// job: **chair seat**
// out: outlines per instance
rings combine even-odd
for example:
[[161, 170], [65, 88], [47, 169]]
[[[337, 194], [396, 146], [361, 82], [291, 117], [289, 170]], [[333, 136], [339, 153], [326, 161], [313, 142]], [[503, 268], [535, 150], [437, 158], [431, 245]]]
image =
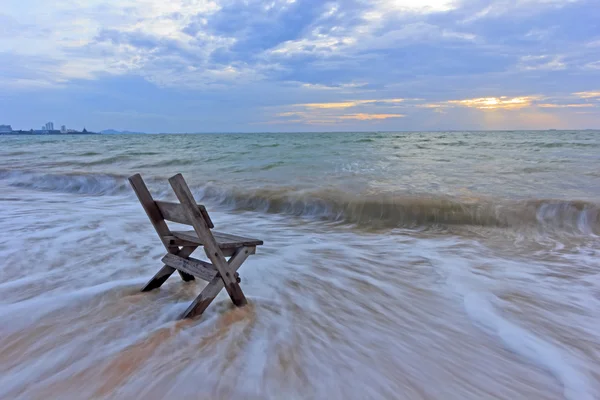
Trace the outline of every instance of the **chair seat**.
[[[211, 231], [218, 245], [222, 249], [233, 249], [241, 247], [250, 247], [263, 245], [263, 240], [248, 238], [230, 234], [215, 231]], [[175, 237], [182, 240], [200, 245], [204, 245], [194, 230], [189, 231], [172, 231], [171, 234]]]

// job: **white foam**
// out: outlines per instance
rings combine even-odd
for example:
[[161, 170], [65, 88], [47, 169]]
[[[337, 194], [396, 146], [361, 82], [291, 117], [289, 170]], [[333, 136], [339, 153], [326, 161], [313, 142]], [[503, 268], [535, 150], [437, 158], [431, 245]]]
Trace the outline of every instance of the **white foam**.
[[[408, 231], [402, 235], [357, 233], [349, 230], [323, 228], [323, 224], [292, 225], [288, 216], [210, 212], [222, 230], [243, 235], [248, 232], [265, 240], [265, 245], [241, 269], [245, 291], [257, 310], [256, 321], [247, 324], [250, 335], [238, 355], [252, 372], [234, 378], [238, 389], [274, 398], [282, 393], [288, 398], [301, 397], [307, 390], [281, 379], [266, 380], [263, 372], [267, 357], [283, 353], [280, 346], [293, 345], [296, 334], [313, 333], [317, 343], [296, 342], [300, 366], [311, 377], [312, 389], [323, 396], [346, 393], [385, 397], [386, 386], [395, 389], [396, 379], [380, 375], [376, 361], [373, 372], [350, 374], [383, 354], [368, 345], [355, 352], [361, 343], [381, 343], [393, 364], [396, 359], [419, 371], [405, 378], [419, 386], [434, 386], [426, 376], [446, 354], [433, 354], [427, 344], [436, 344], [442, 334], [398, 340], [398, 326], [413, 321], [411, 312], [395, 318], [394, 310], [418, 306], [421, 298], [411, 305], [411, 291], [404, 290], [401, 283], [413, 284], [424, 297], [437, 295], [440, 279], [463, 301], [469, 318], [489, 334], [500, 339], [506, 347], [546, 369], [563, 384], [566, 398], [586, 400], [593, 398], [582, 361], [545, 338], [540, 337], [503, 318], [492, 294], [511, 282], [531, 282], [532, 277], [525, 264], [491, 256], [481, 242], [447, 234], [442, 241]], [[0, 307], [0, 319], [5, 331], [34, 327], [38, 319], [55, 310], [70, 311], [68, 307], [97, 296], [100, 302], [121, 302], [120, 294], [130, 285], [137, 290], [156, 270], [162, 249], [136, 200], [123, 196], [79, 197], [57, 192], [37, 193], [9, 186], [16, 196], [25, 200], [3, 202], [8, 216], [20, 212], [19, 224], [8, 218], [0, 221], [8, 239], [0, 244], [0, 253], [7, 262], [0, 272], [10, 279], [0, 285], [0, 296], [6, 304]], [[132, 299], [127, 306], [146, 307], [146, 301], [154, 307], [149, 317], [125, 308], [109, 321], [102, 321], [92, 330], [81, 329], [66, 341], [57, 336], [56, 344], [3, 375], [3, 394], [19, 389], [28, 395], [67, 378], [133, 343], [141, 343], [153, 331], [172, 324], [197, 293], [195, 286], [176, 283], [171, 287]], [[212, 357], [222, 356], [222, 348], [210, 349], [171, 380], [174, 395], [196, 391], [195, 381], [201, 373], [204, 387], [217, 387], [223, 376]], [[189, 324], [180, 335], [190, 335], [187, 352], [199, 351], [197, 339], [218, 320], [220, 305], [214, 303], [201, 323]], [[153, 380], [151, 369], [174, 361], [164, 354], [160, 364], [150, 363], [117, 393], [133, 394]], [[93, 339], [88, 356], [59, 370], [53, 371], [73, 350]], [[316, 323], [299, 324], [299, 315], [309, 315], [319, 323], [340, 332], [339, 341], [322, 335]], [[473, 274], [473, 260], [483, 263], [499, 262], [500, 275]], [[414, 314], [415, 331], [427, 335], [433, 316], [419, 312]], [[509, 356], [494, 372], [500, 374], [519, 363]], [[497, 394], [494, 380], [479, 380], [478, 386]], [[470, 328], [460, 340], [468, 342], [483, 335]], [[596, 308], [583, 291], [578, 291], [585, 310]], [[51, 284], [32, 287], [30, 294], [17, 291], [38, 280]], [[352, 315], [364, 315], [359, 324], [344, 326], [353, 320]], [[582, 323], [596, 337], [594, 321]], [[81, 324], [87, 323], [85, 312], [77, 309]], [[339, 305], [339, 313], [331, 312], [327, 302]], [[384, 322], [368, 319], [375, 314], [385, 316]], [[217, 344], [227, 347], [231, 334]], [[458, 382], [455, 388], [469, 391], [469, 387]], [[104, 342], [95, 341], [101, 327]], [[27, 258], [16, 250], [28, 247]], [[436, 322], [452, 325], [457, 321], [449, 319]], [[463, 311], [453, 303], [447, 311]], [[418, 356], [432, 356], [419, 365]], [[64, 271], [69, 271], [69, 280], [59, 278]], [[556, 296], [558, 305], [566, 303], [560, 294]], [[344, 296], [356, 296], [355, 301], [343, 301]], [[365, 292], [346, 290], [364, 286]], [[229, 304], [225, 291], [219, 295]], [[50, 378], [38, 380], [52, 370]], [[473, 354], [489, 353], [478, 348]], [[329, 287], [332, 294], [319, 293]], [[437, 381], [438, 388], [449, 382]], [[350, 369], [335, 369], [339, 364]], [[294, 311], [299, 304], [303, 313]], [[423, 266], [412, 270], [411, 264]]]
[[[0, 309], [0, 318], [13, 321], [9, 327], [13, 330], [21, 329], [24, 324], [33, 323], [43, 316], [51, 312], [59, 309], [68, 304], [76, 303], [93, 297], [99, 294], [118, 288], [129, 287], [127, 286], [136, 287], [144, 282], [143, 278], [111, 281], [69, 292], [36, 297], [26, 300], [9, 304], [4, 304]], [[15, 315], [21, 316], [19, 318], [10, 318]], [[28, 318], [24, 318], [25, 314]]]
[[564, 389], [564, 396], [570, 400], [591, 400], [596, 398], [586, 375], [578, 366], [578, 361], [569, 355], [567, 351], [510, 321], [502, 315], [498, 305], [501, 301], [492, 293], [502, 291], [513, 284], [521, 283], [531, 289], [534, 282], [529, 267], [536, 273], [544, 267], [540, 265], [531, 265], [505, 259], [495, 261], [495, 277], [472, 273], [474, 264], [488, 262], [492, 256], [486, 248], [473, 242], [470, 250], [464, 249], [462, 257], [455, 257], [444, 254], [445, 248], [457, 245], [452, 239], [443, 241], [421, 242], [422, 252], [426, 251], [429, 257], [436, 262], [437, 267], [444, 276], [445, 283], [452, 293], [457, 294], [462, 298], [465, 311], [472, 322], [486, 333], [501, 340], [505, 347], [552, 374], [560, 382]]
[[473, 292], [464, 296], [465, 309], [471, 319], [483, 328], [487, 332], [500, 338], [507, 347], [516, 353], [528, 359], [551, 373], [563, 384], [565, 397], [570, 400], [593, 400], [594, 398], [586, 378], [582, 373], [572, 366], [573, 362], [567, 355], [555, 346], [502, 317], [494, 308], [493, 303], [494, 296], [488, 293], [479, 293]]

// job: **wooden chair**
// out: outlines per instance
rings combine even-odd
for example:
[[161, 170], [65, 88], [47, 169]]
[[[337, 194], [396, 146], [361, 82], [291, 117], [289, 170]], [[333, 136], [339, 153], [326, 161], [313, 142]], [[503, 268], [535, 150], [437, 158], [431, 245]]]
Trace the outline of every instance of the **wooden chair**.
[[[235, 305], [242, 306], [248, 303], [239, 285], [240, 279], [237, 271], [248, 256], [256, 253], [256, 246], [262, 245], [264, 241], [211, 231], [214, 226], [204, 206], [197, 204], [182, 175], [178, 174], [170, 178], [169, 182], [180, 203], [154, 201], [140, 174], [129, 177], [130, 183], [158, 235], [168, 253], [160, 260], [165, 264], [144, 287], [143, 292], [158, 288], [177, 270], [184, 281], [191, 281], [197, 277], [209, 283], [183, 314], [181, 318], [190, 318], [201, 315], [218, 294], [224, 287]], [[193, 226], [194, 231], [171, 231], [164, 220]], [[189, 257], [199, 247], [203, 247], [205, 252], [211, 263]]]

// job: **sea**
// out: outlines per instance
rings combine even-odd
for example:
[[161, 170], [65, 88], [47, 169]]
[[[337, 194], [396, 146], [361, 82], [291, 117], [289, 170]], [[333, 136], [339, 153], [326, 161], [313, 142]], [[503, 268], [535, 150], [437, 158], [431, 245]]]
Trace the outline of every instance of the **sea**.
[[[552, 399], [585, 400], [600, 399], [600, 131], [523, 131], [457, 132], [296, 133], [120, 135], [0, 136], [0, 399], [458, 399]], [[202, 281], [184, 282], [176, 273], [159, 289], [141, 294], [140, 289], [160, 268], [165, 251], [126, 178], [140, 172], [156, 200], [175, 200], [167, 178], [181, 172], [199, 204], [204, 204], [219, 231], [262, 239], [264, 243], [240, 268], [241, 285], [250, 304], [236, 309], [224, 290], [200, 318], [180, 321], [179, 317], [206, 284]]]

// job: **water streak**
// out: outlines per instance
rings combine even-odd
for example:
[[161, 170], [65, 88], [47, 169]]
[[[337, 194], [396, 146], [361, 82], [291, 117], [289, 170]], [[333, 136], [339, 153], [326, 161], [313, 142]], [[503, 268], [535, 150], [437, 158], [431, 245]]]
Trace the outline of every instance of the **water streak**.
[[[187, 135], [0, 137], [0, 339], [0, 399], [62, 398], [331, 399], [548, 399], [589, 400], [600, 394], [600, 296], [600, 152], [600, 135], [594, 131], [518, 132], [449, 132]], [[175, 273], [160, 290], [140, 294], [139, 289], [160, 267], [164, 249], [126, 180], [139, 171], [157, 199], [175, 200], [166, 179], [182, 172], [198, 200], [206, 204], [218, 230], [260, 238], [266, 243], [239, 269], [250, 306], [236, 310], [223, 291], [200, 320], [178, 321], [178, 317], [205, 285], [201, 282], [183, 283]]]

